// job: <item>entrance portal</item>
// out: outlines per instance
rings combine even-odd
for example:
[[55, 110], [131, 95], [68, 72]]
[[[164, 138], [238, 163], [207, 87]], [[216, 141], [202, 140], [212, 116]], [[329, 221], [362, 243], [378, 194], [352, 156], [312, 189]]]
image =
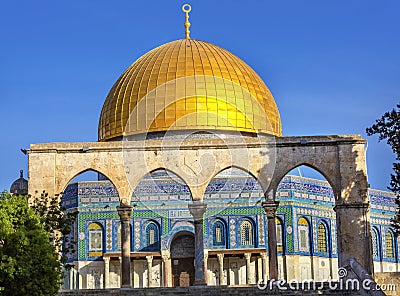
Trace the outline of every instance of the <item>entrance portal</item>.
[[173, 277], [173, 286], [189, 286], [193, 285], [195, 277], [194, 260], [195, 249], [194, 242], [194, 234], [185, 231], [177, 234], [171, 243], [171, 248], [170, 250], [171, 254]]

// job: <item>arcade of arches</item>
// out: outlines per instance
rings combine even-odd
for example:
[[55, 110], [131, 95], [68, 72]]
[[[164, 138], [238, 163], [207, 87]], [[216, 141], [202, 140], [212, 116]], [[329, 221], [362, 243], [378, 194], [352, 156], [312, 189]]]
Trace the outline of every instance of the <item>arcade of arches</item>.
[[[365, 162], [365, 141], [357, 136], [325, 137], [276, 137], [276, 163], [273, 175], [266, 175], [264, 168], [268, 163], [260, 155], [268, 154], [269, 144], [266, 139], [260, 149], [259, 142], [249, 138], [244, 147], [227, 148], [226, 144], [216, 139], [203, 140], [189, 139], [179, 143], [180, 154], [184, 156], [186, 167], [192, 165], [202, 155], [213, 154], [218, 172], [204, 168], [200, 172], [208, 182], [198, 186], [185, 174], [165, 182], [168, 186], [152, 189], [150, 185], [142, 186], [143, 181], [155, 179], [146, 177], [147, 173], [137, 169], [136, 180], [128, 180], [123, 169], [123, 146], [121, 142], [106, 142], [84, 143], [91, 149], [82, 154], [82, 143], [57, 143], [32, 145], [29, 154], [29, 189], [41, 188], [52, 194], [65, 190], [63, 198], [67, 208], [81, 207], [82, 225], [77, 225], [75, 234], [78, 238], [78, 258], [74, 258], [77, 274], [88, 274], [87, 279], [71, 280], [70, 286], [78, 285], [82, 287], [109, 286], [111, 282], [134, 286], [192, 284], [234, 284], [253, 283], [260, 278], [301, 277], [301, 267], [305, 262], [298, 262], [299, 270], [290, 271], [287, 266], [292, 266], [288, 252], [285, 257], [286, 265], [281, 262], [283, 246], [288, 246], [288, 242], [282, 242], [282, 233], [292, 231], [288, 225], [280, 228], [281, 223], [289, 223], [276, 214], [280, 180], [292, 169], [304, 163], [319, 170], [325, 176], [329, 176], [331, 209], [337, 235], [333, 253], [320, 262], [324, 267], [321, 277], [330, 276], [335, 277], [335, 268], [346, 265], [348, 259], [353, 256], [368, 270], [373, 271], [373, 261], [371, 247], [369, 201]], [[218, 181], [219, 173], [230, 167], [243, 167], [239, 160], [227, 159], [233, 148], [238, 155], [244, 150], [251, 155], [253, 162], [248, 172], [258, 180], [258, 188], [238, 195], [225, 196], [222, 189], [216, 203], [209, 191], [213, 178]], [[170, 252], [171, 238], [180, 231], [188, 231], [194, 234], [194, 278], [189, 266], [189, 255], [184, 261], [188, 268], [187, 275], [173, 264], [181, 260], [172, 258]], [[152, 146], [136, 155], [136, 159], [144, 156], [147, 161], [147, 171], [152, 172], [162, 167], [171, 173], [182, 164], [179, 158], [162, 158], [161, 141], [152, 140]], [[69, 194], [68, 184], [78, 173], [91, 168], [107, 177], [109, 181], [95, 181], [96, 185], [75, 183], [77, 194]], [[85, 242], [92, 237], [96, 237], [103, 242], [102, 249]], [[102, 229], [89, 228], [89, 224], [97, 219]], [[90, 207], [97, 207], [97, 218], [90, 214]], [[323, 240], [319, 239], [318, 247], [326, 254]], [[119, 236], [114, 235], [114, 224], [119, 226]], [[334, 230], [325, 220], [326, 232]], [[238, 219], [231, 222], [228, 218], [235, 213]], [[147, 241], [156, 248], [144, 249]], [[154, 277], [147, 277], [148, 269], [153, 271]], [[152, 190], [156, 190], [157, 198], [150, 196]], [[293, 249], [293, 253], [301, 252], [300, 246]], [[141, 199], [140, 192], [147, 192], [147, 196]], [[133, 183], [137, 184], [134, 190], [128, 191]], [[219, 277], [219, 270], [224, 270], [224, 277]], [[230, 207], [219, 209], [221, 203]], [[233, 226], [235, 235], [229, 233]], [[231, 203], [227, 200], [235, 196]], [[175, 143], [172, 139], [169, 148]], [[154, 181], [152, 186], [159, 187]], [[240, 185], [246, 187], [246, 181]], [[313, 263], [318, 264], [318, 258]]]

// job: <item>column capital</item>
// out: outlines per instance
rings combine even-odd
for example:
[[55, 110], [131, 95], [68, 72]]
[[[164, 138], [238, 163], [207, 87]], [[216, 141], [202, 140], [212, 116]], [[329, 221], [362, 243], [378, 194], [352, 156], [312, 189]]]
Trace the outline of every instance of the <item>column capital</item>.
[[109, 264], [110, 260], [110, 257], [103, 257], [103, 259], [104, 263]]
[[153, 259], [153, 256], [146, 256], [146, 259], [148, 263], [152, 263]]
[[218, 253], [220, 254], [217, 254], [218, 261], [220, 261], [224, 259], [224, 254], [222, 253]]
[[268, 254], [264, 253], [259, 254], [261, 255], [262, 260], [267, 260], [267, 255]]
[[188, 207], [189, 211], [193, 217], [193, 218], [195, 221], [199, 221], [203, 220], [203, 217], [205, 212], [207, 208], [207, 206], [205, 203], [197, 201], [193, 201], [193, 203], [189, 204]]
[[250, 260], [251, 258], [251, 253], [244, 253], [244, 256], [246, 260]]
[[168, 254], [164, 254], [162, 255], [161, 256], [162, 260], [164, 263], [171, 259], [170, 255]]
[[120, 205], [122, 206], [117, 206], [117, 210], [121, 220], [125, 222], [130, 220], [133, 207], [128, 205]]
[[263, 208], [266, 213], [267, 218], [275, 218], [276, 211], [279, 205], [279, 202], [275, 201], [276, 202], [263, 202], [262, 205]]

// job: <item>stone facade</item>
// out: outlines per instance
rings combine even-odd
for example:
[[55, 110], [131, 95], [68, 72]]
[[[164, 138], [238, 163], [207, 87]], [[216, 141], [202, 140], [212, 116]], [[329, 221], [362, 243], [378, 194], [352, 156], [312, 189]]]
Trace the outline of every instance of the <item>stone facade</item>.
[[[365, 140], [355, 134], [342, 136], [298, 137], [243, 137], [199, 139], [193, 138], [177, 140], [167, 138], [161, 139], [114, 142], [32, 144], [29, 150], [29, 190], [34, 199], [36, 191], [45, 190], [51, 195], [63, 192], [70, 181], [81, 172], [92, 169], [106, 176], [114, 185], [118, 193], [120, 204], [129, 205], [132, 199], [133, 192], [145, 175], [158, 169], [165, 169], [180, 177], [189, 189], [192, 203], [203, 203], [206, 189], [212, 179], [220, 172], [227, 168], [233, 167], [242, 168], [257, 179], [269, 203], [276, 199], [275, 195], [280, 181], [292, 169], [300, 165], [308, 165], [324, 175], [332, 187], [335, 203], [338, 258], [340, 266], [345, 266], [351, 257], [356, 258], [369, 272], [373, 272], [368, 189], [365, 154]], [[268, 246], [270, 255], [269, 272], [276, 272], [277, 268], [274, 243]], [[196, 243], [201, 238], [200, 234], [201, 228], [195, 230]], [[129, 256], [125, 254], [122, 259], [127, 267]], [[274, 232], [269, 232], [270, 240], [275, 242]], [[198, 261], [197, 265], [204, 265], [203, 261]], [[202, 260], [196, 255], [197, 260]]]

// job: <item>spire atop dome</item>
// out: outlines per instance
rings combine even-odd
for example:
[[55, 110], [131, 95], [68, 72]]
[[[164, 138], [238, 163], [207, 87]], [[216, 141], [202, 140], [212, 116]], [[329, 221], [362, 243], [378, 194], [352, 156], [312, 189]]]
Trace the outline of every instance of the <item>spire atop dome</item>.
[[190, 25], [189, 18], [189, 13], [191, 10], [191, 5], [187, 4], [184, 4], [182, 7], [182, 11], [185, 12], [186, 16], [185, 17], [185, 21], [184, 25], [186, 29], [185, 32], [186, 36], [185, 37], [186, 40], [190, 39], [190, 30], [189, 30], [191, 23]]

